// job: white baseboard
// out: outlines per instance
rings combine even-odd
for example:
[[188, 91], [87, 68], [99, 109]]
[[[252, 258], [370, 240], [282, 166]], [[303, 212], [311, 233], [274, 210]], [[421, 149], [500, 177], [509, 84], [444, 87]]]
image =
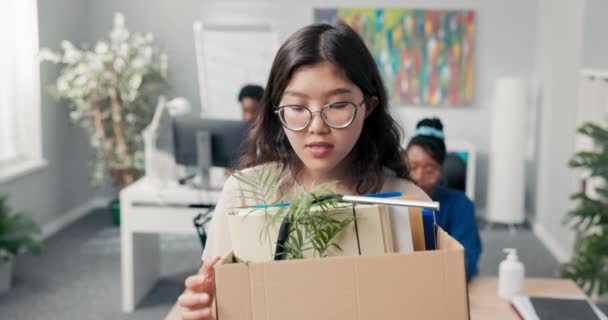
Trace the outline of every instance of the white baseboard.
[[94, 209], [107, 206], [110, 200], [106, 197], [94, 197], [88, 201], [70, 210], [59, 217], [52, 222], [42, 226], [41, 231], [41, 238], [46, 239], [60, 231], [79, 219], [92, 212]]
[[564, 263], [570, 260], [571, 256], [569, 248], [564, 248], [556, 239], [553, 235], [546, 230], [543, 226], [536, 222], [533, 227], [533, 232], [549, 251], [560, 263]]

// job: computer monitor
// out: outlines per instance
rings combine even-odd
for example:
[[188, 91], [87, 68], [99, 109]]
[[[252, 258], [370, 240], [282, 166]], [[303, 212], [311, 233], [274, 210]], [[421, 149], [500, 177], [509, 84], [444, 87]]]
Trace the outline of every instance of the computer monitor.
[[187, 166], [199, 166], [197, 154], [197, 132], [208, 132], [211, 139], [211, 165], [217, 167], [233, 167], [244, 153], [245, 149], [243, 143], [249, 127], [245, 121], [235, 120], [209, 119], [204, 119], [197, 116], [189, 115], [173, 117], [174, 148], [176, 163]]

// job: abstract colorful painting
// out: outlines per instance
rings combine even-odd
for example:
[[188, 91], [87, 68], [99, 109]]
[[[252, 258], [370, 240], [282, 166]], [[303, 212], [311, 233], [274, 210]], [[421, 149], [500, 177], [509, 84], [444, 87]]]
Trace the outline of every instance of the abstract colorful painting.
[[391, 8], [387, 9], [363, 8], [325, 8], [314, 10], [315, 22], [337, 23], [342, 21], [354, 28], [362, 37], [371, 51], [378, 65], [387, 87], [392, 105], [451, 106], [462, 106], [471, 105], [473, 94], [473, 60], [474, 52], [475, 12], [468, 10], [439, 10]]

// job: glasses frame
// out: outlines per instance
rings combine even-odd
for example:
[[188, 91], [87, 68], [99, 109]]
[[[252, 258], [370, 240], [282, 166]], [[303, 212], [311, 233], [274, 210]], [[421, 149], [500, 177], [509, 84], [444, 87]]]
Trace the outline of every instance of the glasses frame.
[[[275, 111], [274, 112], [277, 116], [281, 122], [282, 126], [289, 130], [297, 132], [302, 131], [307, 128], [310, 124], [313, 118], [313, 113], [320, 113], [322, 121], [330, 128], [338, 129], [342, 129], [346, 128], [351, 125], [356, 117], [358, 112], [361, 107], [365, 102], [365, 98], [361, 103], [357, 104], [351, 101], [339, 101], [330, 103], [323, 106], [320, 110], [316, 111], [311, 111], [307, 106], [301, 105], [293, 104], [278, 106], [274, 107]], [[344, 125], [340, 126], [334, 126], [328, 123], [328, 122], [324, 115], [323, 111], [328, 108], [335, 104], [339, 104], [340, 103], [347, 103], [352, 105], [356, 108], [353, 115], [349, 122]], [[306, 124], [300, 129], [296, 129], [290, 128], [282, 118], [280, 114], [281, 110], [288, 107], [300, 107], [306, 109], [309, 113], [309, 118]]]
[[434, 163], [433, 164], [429, 164], [412, 166], [408, 165], [408, 169], [412, 172], [417, 170], [420, 169], [423, 175], [426, 176], [430, 176], [436, 173], [440, 173], [438, 174], [441, 175], [442, 166], [438, 164]]

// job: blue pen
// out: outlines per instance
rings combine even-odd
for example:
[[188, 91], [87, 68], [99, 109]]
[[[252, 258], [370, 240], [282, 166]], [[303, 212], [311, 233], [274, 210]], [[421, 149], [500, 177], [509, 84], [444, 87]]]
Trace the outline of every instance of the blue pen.
[[[404, 196], [402, 192], [383, 192], [385, 193], [366, 194], [361, 196], [379, 198], [388, 198]], [[268, 205], [258, 205], [252, 206], [249, 208], [258, 209], [262, 209], [272, 207], [286, 207], [290, 206], [290, 203], [278, 203], [280, 204]]]
[[403, 196], [403, 193], [401, 192], [384, 192], [386, 193], [381, 193], [369, 194], [361, 195], [364, 196], [379, 198], [384, 198], [399, 197]]

